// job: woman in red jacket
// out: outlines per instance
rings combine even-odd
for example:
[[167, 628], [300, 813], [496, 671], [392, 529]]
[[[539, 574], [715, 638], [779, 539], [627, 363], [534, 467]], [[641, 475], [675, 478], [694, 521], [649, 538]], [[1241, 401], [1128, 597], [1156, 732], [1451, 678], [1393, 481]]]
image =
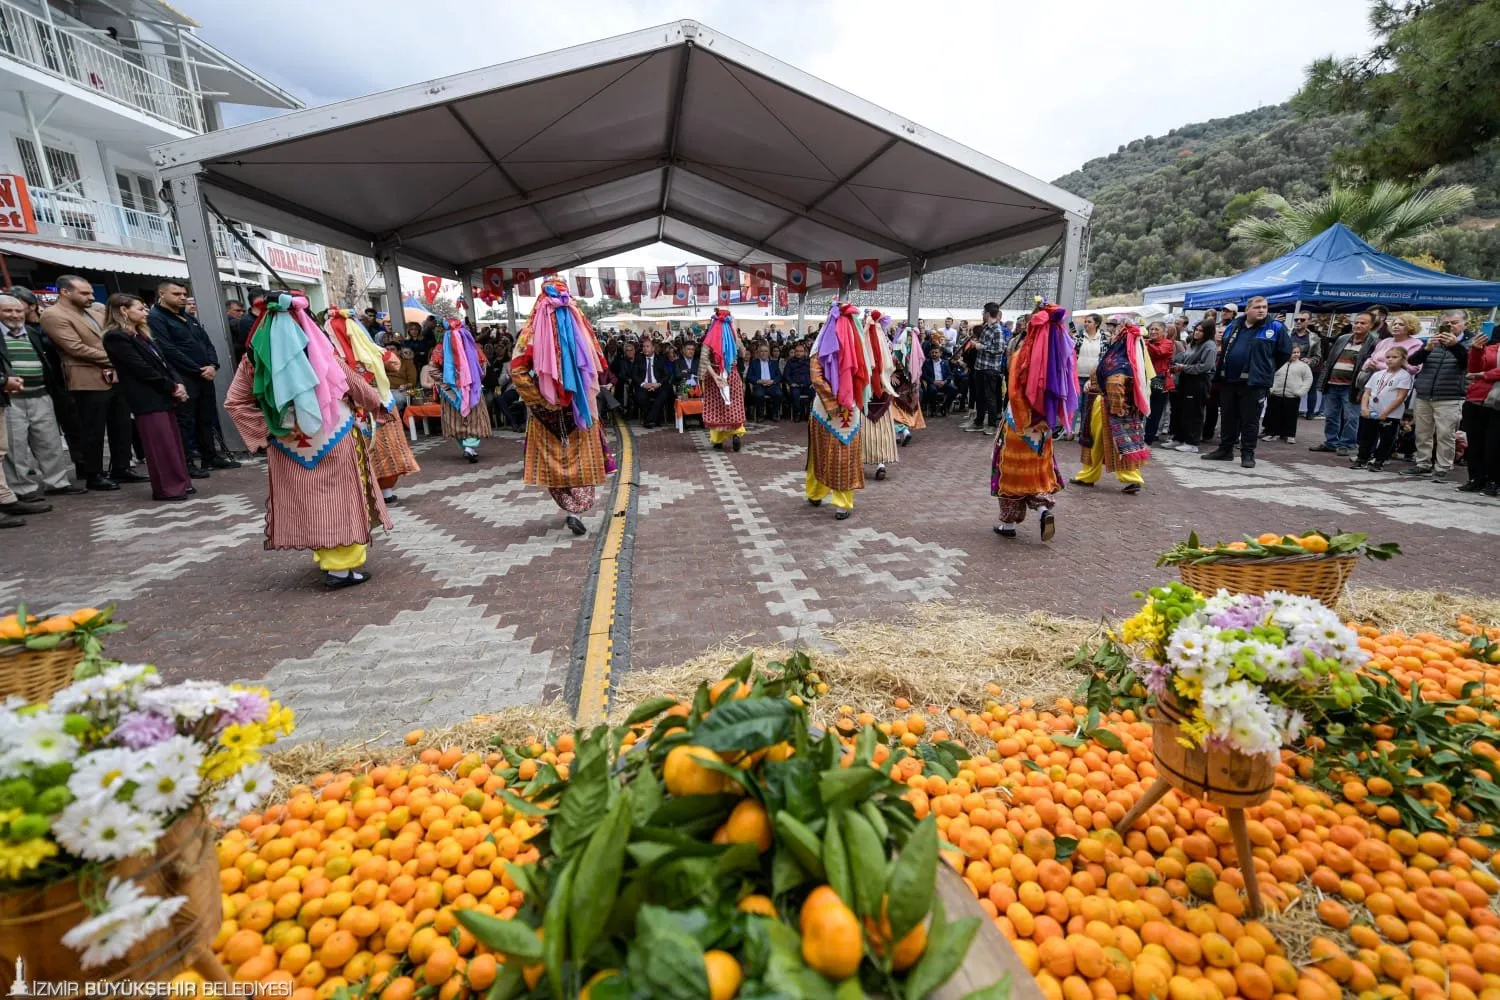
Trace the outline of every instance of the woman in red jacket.
[[1469, 381], [1462, 410], [1462, 427], [1466, 436], [1466, 459], [1468, 467], [1468, 482], [1457, 488], [1462, 492], [1479, 493], [1489, 497], [1500, 497], [1500, 410], [1485, 406], [1485, 398], [1500, 382], [1500, 342], [1495, 341], [1492, 334], [1480, 333], [1470, 342], [1467, 368]]
[[1169, 395], [1176, 386], [1171, 368], [1174, 355], [1178, 345], [1176, 341], [1166, 335], [1166, 325], [1160, 321], [1154, 321], [1149, 324], [1146, 346], [1155, 374], [1150, 383], [1150, 412], [1145, 422], [1144, 439], [1148, 446], [1155, 445], [1168, 404]]

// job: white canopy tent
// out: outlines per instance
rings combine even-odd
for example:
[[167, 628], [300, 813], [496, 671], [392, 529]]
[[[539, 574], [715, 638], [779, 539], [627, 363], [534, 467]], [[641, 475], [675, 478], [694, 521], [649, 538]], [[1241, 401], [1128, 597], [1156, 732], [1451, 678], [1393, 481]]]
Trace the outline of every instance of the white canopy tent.
[[909, 276], [914, 316], [923, 273], [1039, 246], [1062, 248], [1058, 300], [1071, 303], [1091, 203], [941, 136], [694, 21], [686, 20], [454, 76], [173, 142], [152, 150], [156, 165], [166, 180], [204, 322], [222, 348], [226, 343], [210, 238], [209, 210], [379, 259], [389, 289], [400, 289], [399, 265], [470, 283], [483, 266], [560, 270], [661, 242], [723, 264], [777, 264], [776, 281], [788, 262], [840, 261], [850, 283], [858, 260], [877, 260], [881, 280]]

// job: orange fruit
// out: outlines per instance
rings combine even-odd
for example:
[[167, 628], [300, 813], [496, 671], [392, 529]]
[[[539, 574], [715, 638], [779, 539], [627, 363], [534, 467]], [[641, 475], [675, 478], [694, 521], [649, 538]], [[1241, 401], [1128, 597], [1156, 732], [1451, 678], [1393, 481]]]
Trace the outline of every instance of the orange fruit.
[[710, 795], [723, 793], [728, 788], [729, 778], [722, 773], [702, 766], [699, 761], [711, 760], [719, 763], [720, 758], [714, 751], [706, 747], [684, 744], [673, 748], [668, 754], [663, 765], [663, 779], [669, 793], [675, 796]]
[[863, 954], [863, 935], [857, 918], [830, 886], [823, 885], [814, 889], [804, 902], [799, 915], [799, 923], [802, 935], [802, 956], [807, 965], [829, 979], [840, 981], [852, 976], [858, 968]]
[[709, 985], [710, 1000], [730, 1000], [736, 995], [743, 980], [743, 973], [739, 962], [728, 952], [715, 949], [705, 953], [704, 958]]
[[770, 819], [764, 806], [757, 800], [747, 798], [736, 805], [724, 823], [713, 835], [713, 844], [733, 844], [744, 843], [755, 844], [759, 852], [763, 853], [770, 849], [773, 837]]

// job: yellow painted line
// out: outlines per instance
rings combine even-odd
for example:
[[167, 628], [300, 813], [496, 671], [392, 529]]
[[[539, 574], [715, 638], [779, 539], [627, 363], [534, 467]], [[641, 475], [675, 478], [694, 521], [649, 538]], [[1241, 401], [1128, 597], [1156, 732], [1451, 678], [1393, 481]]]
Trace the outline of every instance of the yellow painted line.
[[588, 727], [604, 722], [609, 706], [610, 674], [613, 649], [611, 636], [616, 615], [619, 578], [618, 558], [622, 547], [627, 519], [624, 515], [631, 501], [634, 457], [632, 438], [617, 416], [616, 423], [620, 433], [620, 453], [617, 472], [618, 479], [614, 505], [607, 519], [606, 535], [601, 551], [576, 717], [579, 726]]

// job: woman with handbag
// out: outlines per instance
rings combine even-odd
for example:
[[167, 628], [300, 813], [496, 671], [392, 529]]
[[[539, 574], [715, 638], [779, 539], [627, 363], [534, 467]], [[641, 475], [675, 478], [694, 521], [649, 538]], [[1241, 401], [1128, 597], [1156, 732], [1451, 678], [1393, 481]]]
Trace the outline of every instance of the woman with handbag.
[[192, 487], [175, 412], [176, 406], [188, 399], [187, 389], [172, 372], [153, 340], [147, 323], [148, 309], [141, 299], [132, 295], [116, 293], [108, 298], [102, 344], [118, 376], [119, 385], [135, 421], [145, 455], [154, 500], [170, 502], [184, 501], [196, 490]]
[[1466, 460], [1468, 468], [1468, 482], [1457, 488], [1462, 492], [1477, 493], [1490, 497], [1500, 496], [1500, 344], [1490, 332], [1477, 335], [1469, 344], [1468, 359], [1468, 384], [1462, 411], [1461, 425], [1466, 435]]

